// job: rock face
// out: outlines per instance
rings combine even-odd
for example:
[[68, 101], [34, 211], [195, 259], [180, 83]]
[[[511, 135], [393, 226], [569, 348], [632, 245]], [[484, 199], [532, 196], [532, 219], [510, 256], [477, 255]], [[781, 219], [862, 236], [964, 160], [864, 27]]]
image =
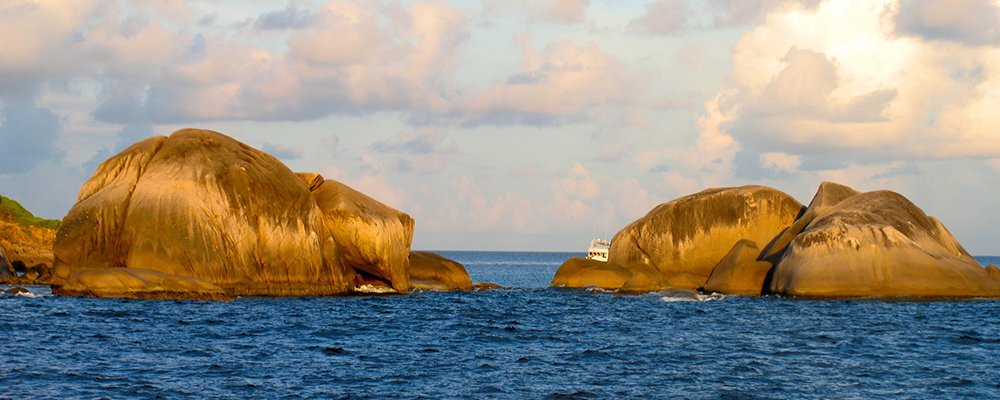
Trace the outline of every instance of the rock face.
[[471, 291], [473, 287], [471, 279], [464, 266], [459, 263], [441, 256], [435, 253], [422, 251], [415, 251], [410, 253], [409, 260], [410, 269], [409, 274], [411, 287], [415, 289], [442, 291]]
[[762, 252], [756, 243], [746, 238], [737, 242], [725, 257], [717, 264], [708, 280], [703, 287], [703, 291], [739, 295], [759, 295], [763, 292], [766, 276], [772, 267], [771, 263], [764, 261], [758, 261], [758, 257]]
[[[169, 137], [155, 137], [137, 143], [103, 163], [81, 189], [78, 200], [61, 224], [54, 246], [53, 292], [64, 294], [160, 298], [216, 298], [215, 286], [227, 296], [285, 296], [345, 294], [354, 288], [356, 269], [362, 274], [371, 272], [405, 291], [409, 280], [399, 281], [404, 274], [395, 263], [398, 253], [408, 254], [413, 220], [404, 234], [361, 229], [383, 211], [370, 202], [331, 181], [320, 182], [314, 191], [276, 158], [216, 132], [188, 129], [175, 132]], [[352, 207], [360, 210], [355, 227], [331, 226], [330, 216]], [[314, 195], [326, 185], [333, 194]], [[402, 217], [394, 213], [393, 217], [402, 226]], [[394, 243], [404, 248], [397, 248], [379, 243]]]
[[[710, 189], [659, 205], [643, 217], [630, 224], [617, 233], [612, 241], [609, 262], [630, 269], [638, 269], [642, 266], [652, 267], [666, 282], [674, 278], [676, 287], [690, 289], [700, 287], [707, 279], [719, 261], [727, 254], [734, 244], [742, 239], [748, 239], [758, 243], [768, 243], [776, 236], [791, 225], [803, 210], [802, 205], [790, 196], [774, 189], [760, 186], [746, 186], [734, 188]], [[645, 285], [641, 289], [656, 290], [656, 279], [649, 279], [653, 286]]]
[[155, 271], [133, 268], [83, 268], [72, 273], [60, 290], [60, 294], [67, 295], [91, 297], [107, 297], [145, 299], [175, 299], [179, 298], [194, 300], [230, 300], [231, 296], [218, 286], [193, 277], [167, 274]]
[[6, 252], [4, 248], [0, 245], [0, 284], [6, 283], [10, 282], [12, 278], [16, 277], [16, 274], [12, 267], [8, 261]]
[[344, 262], [359, 272], [386, 282], [397, 292], [404, 293], [408, 291], [410, 285], [409, 266], [410, 248], [414, 227], [414, 220], [408, 215], [384, 204], [335, 180], [324, 179], [316, 174], [298, 174], [312, 189], [311, 193], [323, 215], [323, 220], [339, 246]]
[[776, 238], [769, 243], [765, 249], [762, 258], [772, 263], [777, 263], [793, 239], [798, 235], [818, 216], [846, 199], [859, 194], [859, 192], [847, 186], [831, 182], [822, 182], [805, 212], [790, 227], [786, 229]]
[[850, 195], [852, 191], [840, 191], [841, 195], [826, 197], [818, 202], [822, 205], [804, 215], [812, 217], [791, 241], [774, 270], [769, 291], [779, 294], [816, 298], [825, 298], [901, 296], [930, 297], [1000, 297], [1000, 282], [968, 254], [942, 224], [902, 196], [890, 191], [877, 191]]

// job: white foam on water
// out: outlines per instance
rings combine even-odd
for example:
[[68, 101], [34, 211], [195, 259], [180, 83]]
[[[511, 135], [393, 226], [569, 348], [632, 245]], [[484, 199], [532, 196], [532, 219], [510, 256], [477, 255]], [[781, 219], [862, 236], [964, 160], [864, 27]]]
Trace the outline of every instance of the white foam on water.
[[590, 286], [585, 289], [587, 292], [596, 293], [611, 293], [616, 292], [613, 290], [609, 290], [594, 286]]
[[27, 292], [21, 292], [16, 294], [17, 296], [34, 299], [35, 298], [40, 297], [40, 296], [33, 294], [35, 293]]
[[716, 301], [725, 299], [727, 296], [717, 293], [706, 294], [694, 293], [686, 293], [682, 292], [680, 293], [671, 293], [660, 298], [660, 301], [665, 302], [693, 302]]
[[375, 293], [379, 294], [390, 293], [397, 293], [397, 291], [390, 287], [366, 284], [355, 288], [354, 291], [361, 293]]

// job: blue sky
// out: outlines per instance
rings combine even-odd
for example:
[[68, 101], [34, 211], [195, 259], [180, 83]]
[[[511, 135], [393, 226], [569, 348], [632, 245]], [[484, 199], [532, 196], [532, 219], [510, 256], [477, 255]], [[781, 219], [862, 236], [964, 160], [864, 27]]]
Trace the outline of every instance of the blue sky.
[[582, 250], [593, 236], [609, 236], [659, 203], [709, 187], [756, 183], [776, 187], [807, 203], [820, 182], [830, 179], [863, 190], [898, 190], [944, 223], [974, 255], [1000, 254], [1000, 14], [996, 0], [930, 1], [620, 0], [356, 2], [352, 1], [78, 0], [7, 0], [0, 4], [0, 190], [46, 217], [60, 217], [71, 207], [79, 187], [102, 160], [138, 140], [189, 126], [216, 130], [276, 155], [296, 171], [313, 171], [344, 182], [414, 216], [416, 220], [415, 249]]

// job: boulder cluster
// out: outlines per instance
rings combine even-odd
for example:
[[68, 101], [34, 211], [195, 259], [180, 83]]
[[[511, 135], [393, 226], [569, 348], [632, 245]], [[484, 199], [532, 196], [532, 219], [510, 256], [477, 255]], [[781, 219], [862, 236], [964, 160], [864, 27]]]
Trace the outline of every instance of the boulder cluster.
[[761, 295], [774, 294], [808, 298], [919, 297], [961, 298], [974, 297], [1000, 297], [1000, 270], [995, 266], [984, 267], [968, 254], [944, 226], [900, 194], [889, 191], [860, 192], [837, 183], [823, 182], [806, 208], [790, 196], [774, 189], [760, 186], [710, 189], [662, 204], [618, 232], [612, 240], [608, 262], [577, 258], [569, 259], [560, 267], [552, 281], [552, 286], [576, 288], [594, 286], [626, 293], [640, 293], [673, 289], [697, 290], [738, 295]]
[[[442, 290], [471, 290], [466, 284], [469, 275], [461, 265], [439, 257], [429, 261], [410, 263], [414, 221], [410, 216], [334, 180], [312, 173], [295, 173], [272, 156], [214, 131], [188, 129], [140, 141], [104, 162], [81, 189], [76, 203], [64, 218], [55, 237], [52, 276], [53, 292], [65, 295], [138, 298], [227, 299], [236, 296], [274, 296], [343, 295], [375, 287], [379, 292], [404, 293], [415, 287]], [[420, 277], [414, 285], [410, 276]]]

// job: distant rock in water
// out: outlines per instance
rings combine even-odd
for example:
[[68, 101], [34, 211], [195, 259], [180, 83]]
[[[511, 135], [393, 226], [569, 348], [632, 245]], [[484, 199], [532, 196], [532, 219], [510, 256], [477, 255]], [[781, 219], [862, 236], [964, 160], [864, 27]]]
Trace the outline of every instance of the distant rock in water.
[[564, 262], [557, 270], [550, 286], [558, 287], [575, 288], [596, 287], [609, 290], [616, 290], [622, 287], [632, 276], [633, 272], [626, 268], [617, 264], [578, 257], [572, 257]]
[[432, 252], [420, 251], [412, 251], [409, 257], [411, 287], [415, 289], [441, 291], [471, 291], [473, 287], [471, 279], [465, 267], [461, 264]]
[[[615, 235], [611, 245], [608, 266], [598, 275], [590, 275], [597, 268], [557, 271], [557, 277], [580, 286], [591, 285], [619, 289], [629, 292], [645, 292], [670, 288], [695, 289], [703, 285], [719, 262], [739, 240], [748, 239], [758, 243], [767, 243], [793, 223], [804, 207], [800, 203], [788, 195], [777, 190], [760, 186], [746, 186], [734, 188], [710, 189], [659, 205], [643, 217], [626, 226]], [[627, 277], [620, 286], [608, 276]]]
[[32, 293], [28, 290], [22, 287], [15, 287], [11, 288], [5, 289], [1, 293], [16, 295], [30, 294]]
[[104, 162], [81, 189], [77, 202], [60, 225], [54, 247], [53, 292], [61, 294], [109, 297], [216, 299], [224, 296], [288, 296], [345, 294], [353, 290], [358, 274], [382, 280], [404, 291], [408, 287], [406, 263], [412, 232], [412, 220], [402, 214], [334, 181], [319, 180], [306, 182], [273, 157], [217, 132], [185, 129], [166, 137], [155, 137], [139, 142]]
[[805, 228], [794, 237], [775, 268], [769, 291], [779, 294], [816, 298], [871, 297], [1000, 297], [1000, 282], [967, 253], [953, 236], [937, 219], [927, 216], [923, 211], [900, 194], [889, 191], [874, 191], [850, 196], [837, 196], [834, 201], [824, 202], [823, 209], [807, 211], [806, 216], [812, 217]]

